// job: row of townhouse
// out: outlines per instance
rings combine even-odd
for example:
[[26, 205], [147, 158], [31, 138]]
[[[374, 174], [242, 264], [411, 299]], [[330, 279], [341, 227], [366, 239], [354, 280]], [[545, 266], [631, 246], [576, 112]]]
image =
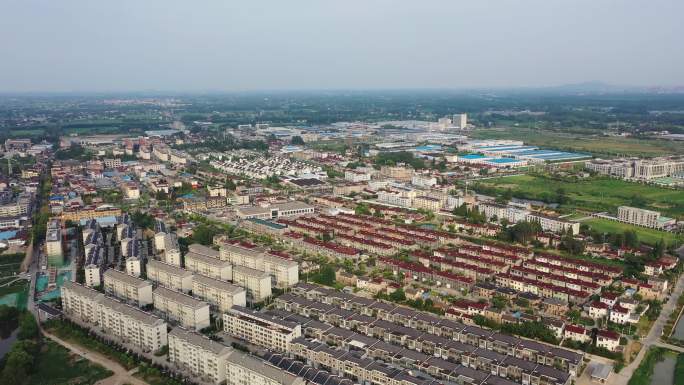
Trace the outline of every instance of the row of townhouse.
[[122, 342], [131, 344], [146, 352], [155, 352], [167, 345], [167, 324], [160, 318], [108, 297], [97, 291], [67, 280], [61, 288], [63, 309], [64, 314], [72, 320], [85, 323], [101, 329], [105, 333], [119, 338]]
[[396, 259], [391, 258], [379, 257], [377, 263], [379, 267], [392, 270], [394, 275], [403, 274], [405, 278], [421, 282], [433, 281], [436, 286], [451, 289], [469, 290], [473, 285], [477, 276], [473, 275], [464, 274], [464, 272], [471, 272], [479, 268], [472, 266], [468, 266], [468, 268], [458, 269], [454, 268], [449, 271], [442, 269], [435, 269], [418, 263], [406, 262]]
[[535, 256], [535, 260], [540, 262], [549, 264], [555, 266], [562, 266], [569, 267], [586, 272], [596, 272], [604, 274], [614, 279], [623, 274], [623, 269], [619, 267], [595, 263], [580, 259], [566, 257], [545, 252], [538, 252]]
[[[297, 306], [290, 308], [285, 305], [295, 296], [318, 302], [358, 313], [353, 317], [358, 317], [366, 324], [383, 320], [408, 328], [467, 343], [476, 346], [499, 351], [500, 353], [513, 355], [543, 364], [562, 367], [573, 375], [581, 361], [581, 355], [570, 350], [508, 335], [507, 345], [503, 346], [501, 341], [497, 342], [491, 339], [501, 334], [475, 326], [466, 326], [457, 322], [428, 313], [420, 312], [413, 309], [381, 301], [360, 297], [317, 285], [306, 283], [301, 283], [292, 288], [291, 292], [277, 298], [274, 302], [276, 306], [289, 311], [297, 312]], [[412, 343], [410, 337], [402, 337], [401, 333], [397, 333], [397, 338], [401, 338], [408, 343]], [[361, 324], [348, 324], [357, 330], [361, 330]], [[318, 316], [312, 312], [313, 319]]]
[[[332, 216], [322, 215], [318, 217], [309, 217], [299, 218], [294, 226], [290, 225], [293, 229], [297, 230], [296, 226], [303, 224], [326, 232], [332, 231], [338, 238], [342, 239], [341, 243], [345, 243], [352, 246], [371, 252], [382, 254], [387, 254], [395, 252], [402, 248], [409, 249], [414, 249], [419, 246], [411, 237], [404, 237], [393, 234], [390, 235], [379, 232], [377, 228], [366, 223], [359, 223], [355, 220], [343, 219], [342, 221], [338, 220], [339, 214], [336, 216]], [[391, 249], [386, 246], [391, 246], [394, 250], [387, 251]]]
[[599, 292], [602, 286], [594, 282], [571, 278], [564, 275], [544, 272], [535, 269], [531, 269], [521, 266], [510, 268], [509, 274], [515, 276], [531, 279], [552, 284], [556, 286], [563, 287], [578, 291], [585, 291], [594, 294]]
[[313, 254], [320, 254], [332, 258], [343, 260], [347, 259], [356, 260], [362, 259], [363, 255], [360, 250], [333, 242], [319, 240], [315, 238], [310, 237], [294, 232], [289, 232], [284, 235], [284, 239], [288, 242], [289, 246], [297, 250]]
[[580, 270], [570, 266], [559, 265], [555, 265], [543, 262], [536, 259], [532, 259], [522, 262], [521, 267], [536, 270], [543, 273], [552, 273], [558, 275], [562, 275], [568, 278], [581, 280], [588, 282], [593, 282], [601, 286], [607, 286], [612, 282], [612, 278], [606, 274], [601, 272], [588, 271]]
[[499, 286], [511, 288], [519, 292], [526, 292], [546, 298], [556, 298], [562, 301], [575, 304], [581, 304], [587, 301], [591, 294], [585, 291], [581, 291], [559, 286], [538, 280], [507, 274], [500, 274], [495, 277], [496, 283]]
[[456, 231], [465, 231], [476, 235], [483, 236], [488, 236], [492, 237], [496, 236], [499, 232], [501, 227], [499, 225], [491, 223], [484, 223], [482, 224], [466, 222], [465, 220], [459, 220], [451, 218], [447, 221], [444, 221], [443, 226], [444, 229], [452, 229]]
[[522, 260], [527, 260], [532, 258], [534, 254], [533, 250], [525, 247], [515, 246], [505, 244], [491, 241], [487, 241], [483, 244], [479, 244], [463, 243], [457, 246], [458, 251], [465, 254], [478, 255], [486, 256], [492, 259], [496, 259], [511, 265], [516, 265]]
[[494, 271], [497, 273], [506, 273], [511, 265], [496, 259], [493, 259], [486, 256], [462, 253], [456, 249], [448, 249], [442, 248], [434, 251], [434, 255], [448, 262], [455, 262], [469, 264], [482, 268], [486, 268]]
[[[479, 369], [523, 382], [522, 376], [516, 375], [531, 366], [528, 377], [546, 373], [547, 383], [566, 384], [571, 373], [553, 368], [554, 365], [564, 366], [573, 372], [581, 362], [581, 355], [567, 350], [505, 335], [429, 315], [424, 316], [409, 309], [399, 308], [384, 314], [383, 319], [360, 314], [354, 314], [338, 321], [325, 315], [334, 313], [335, 309], [328, 310], [321, 316], [307, 315], [306, 309], [317, 308], [314, 304], [295, 303], [293, 298], [286, 298], [276, 304], [281, 310], [270, 311], [268, 315], [279, 315], [285, 320], [300, 322], [305, 337], [316, 339], [329, 345], [343, 346], [348, 345], [363, 349], [373, 358], [400, 364], [412, 364], [422, 366], [432, 357]], [[420, 319], [424, 324], [419, 327], [402, 326]], [[291, 342], [294, 351], [301, 338]], [[496, 372], [491, 369], [495, 362], [497, 367]], [[501, 370], [505, 362], [505, 370]]]

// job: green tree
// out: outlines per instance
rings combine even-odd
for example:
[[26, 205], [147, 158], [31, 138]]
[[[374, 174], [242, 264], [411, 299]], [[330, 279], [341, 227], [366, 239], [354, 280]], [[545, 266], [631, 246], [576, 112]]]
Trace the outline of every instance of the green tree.
[[33, 314], [27, 311], [23, 313], [19, 319], [19, 329], [18, 338], [23, 340], [26, 339], [35, 339], [40, 335], [37, 323]]
[[302, 137], [300, 136], [293, 136], [291, 139], [291, 144], [294, 145], [304, 145], [305, 143]]
[[405, 291], [404, 293], [403, 289], [399, 288], [390, 294], [389, 297], [393, 302], [402, 302], [406, 300]]

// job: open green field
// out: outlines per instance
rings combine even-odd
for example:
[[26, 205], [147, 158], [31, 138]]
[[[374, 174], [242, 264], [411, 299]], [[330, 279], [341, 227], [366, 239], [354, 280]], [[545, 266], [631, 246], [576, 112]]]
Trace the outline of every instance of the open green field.
[[19, 280], [9, 285], [5, 285], [8, 281], [8, 277], [4, 279], [0, 280], [0, 284], [4, 285], [0, 289], [0, 304], [15, 306], [19, 309], [25, 309], [27, 304], [29, 287], [27, 280]]
[[644, 156], [648, 157], [661, 156], [669, 154], [684, 154], [684, 147], [680, 142], [657, 139], [638, 139], [618, 137], [607, 137], [589, 134], [564, 133], [546, 130], [537, 130], [526, 128], [508, 127], [504, 128], [477, 130], [470, 135], [476, 139], [512, 139], [523, 140], [526, 144], [562, 150], [590, 153], [599, 156]]
[[29, 384], [34, 385], [57, 384], [65, 384], [80, 385], [93, 384], [100, 380], [111, 376], [113, 373], [99, 365], [92, 363], [85, 359], [71, 354], [66, 349], [52, 341], [47, 341], [42, 347], [40, 352], [35, 358], [34, 372], [31, 374]]
[[622, 233], [627, 230], [634, 230], [637, 234], [639, 240], [645, 243], [653, 245], [654, 244], [662, 239], [667, 245], [674, 243], [679, 244], [684, 243], [684, 236], [662, 231], [635, 226], [628, 224], [601, 218], [593, 218], [582, 222], [583, 224], [587, 224], [593, 229], [600, 232], [609, 233]]
[[[484, 187], [481, 191], [486, 194], [491, 189], [500, 194], [510, 188], [515, 197], [540, 200], [553, 202], [557, 189], [562, 188], [567, 194], [569, 201], [561, 206], [563, 212], [569, 212], [576, 210], [587, 212], [599, 212], [606, 211], [616, 215], [618, 205], [630, 205], [659, 211], [664, 215], [684, 220], [684, 190], [677, 190], [629, 182], [608, 178], [591, 178], [575, 182], [564, 181], [542, 176], [524, 175], [504, 177], [481, 180], [476, 183]], [[646, 203], [645, 205], [632, 203], [636, 200]]]

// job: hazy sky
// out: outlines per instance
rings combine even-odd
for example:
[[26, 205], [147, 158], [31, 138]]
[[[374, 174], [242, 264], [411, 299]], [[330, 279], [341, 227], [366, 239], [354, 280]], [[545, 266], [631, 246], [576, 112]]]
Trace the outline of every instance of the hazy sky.
[[540, 86], [597, 81], [623, 85], [684, 85], [684, 0], [278, 0], [270, 1], [248, 0], [111, 0], [0, 0], [0, 92], [29, 91], [227, 90], [317, 89], [344, 88], [443, 88]]

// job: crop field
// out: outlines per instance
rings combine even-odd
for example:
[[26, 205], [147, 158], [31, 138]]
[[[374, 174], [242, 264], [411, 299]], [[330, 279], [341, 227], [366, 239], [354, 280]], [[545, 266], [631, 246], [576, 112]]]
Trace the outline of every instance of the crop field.
[[629, 205], [658, 211], [667, 216], [684, 219], [684, 190], [677, 190], [629, 182], [608, 178], [591, 178], [574, 182], [559, 180], [550, 177], [526, 175], [496, 178], [480, 180], [476, 184], [484, 187], [479, 190], [486, 194], [493, 192], [501, 193], [510, 188], [515, 197], [554, 202], [557, 189], [563, 189], [567, 195], [569, 201], [560, 206], [563, 212], [571, 212], [577, 210], [585, 212], [600, 212], [605, 211], [613, 214], [617, 214], [617, 207], [621, 205]]

